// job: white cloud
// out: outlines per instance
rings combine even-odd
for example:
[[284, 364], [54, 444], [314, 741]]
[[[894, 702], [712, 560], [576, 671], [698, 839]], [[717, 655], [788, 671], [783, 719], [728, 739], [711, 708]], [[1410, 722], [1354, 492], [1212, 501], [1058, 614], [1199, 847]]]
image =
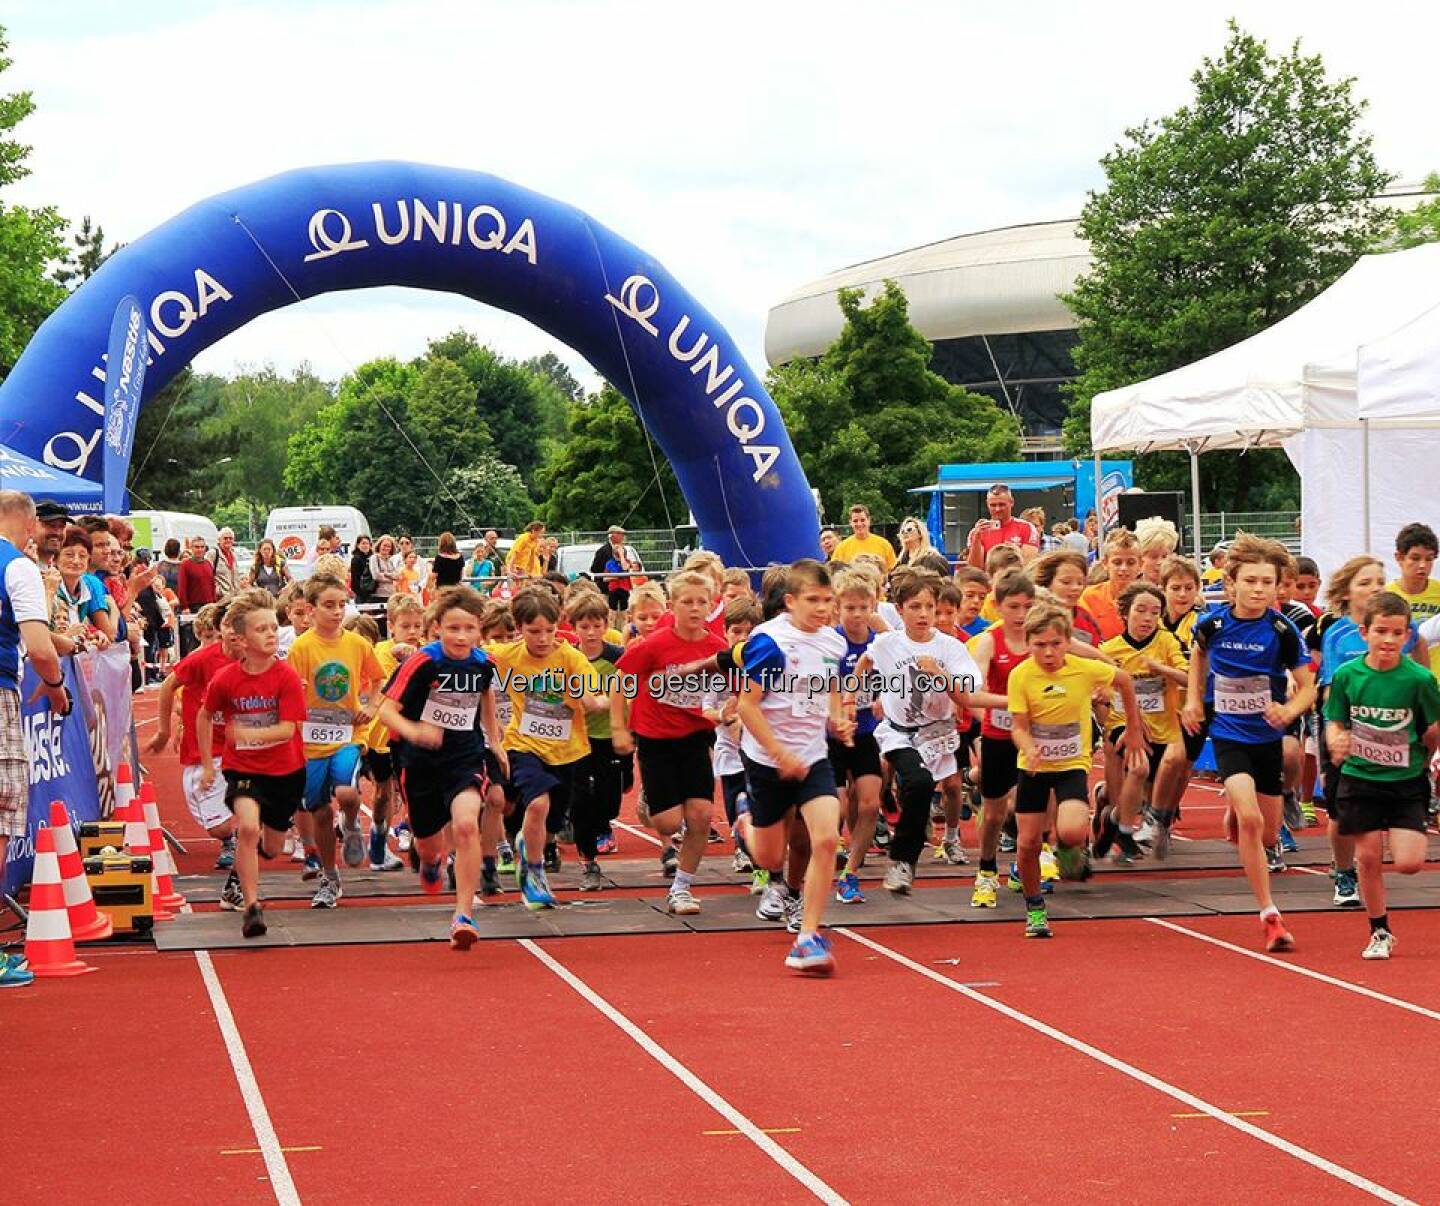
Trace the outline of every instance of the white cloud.
[[[1186, 96], [1190, 71], [1223, 43], [1230, 5], [1028, 5], [737, 3], [726, 5], [408, 0], [402, 3], [99, 4], [28, 0], [6, 17], [15, 65], [0, 86], [33, 89], [39, 110], [23, 128], [35, 174], [11, 195], [99, 218], [111, 238], [132, 240], [194, 201], [236, 185], [305, 164], [398, 157], [490, 171], [579, 206], [661, 259], [725, 325], [758, 368], [767, 308], [796, 286], [838, 266], [970, 229], [1074, 214], [1099, 175], [1096, 161], [1128, 125], [1169, 110]], [[1383, 163], [1411, 180], [1440, 165], [1430, 80], [1440, 15], [1416, 5], [1384, 20], [1366, 20], [1352, 4], [1271, 3], [1244, 16], [1245, 25], [1281, 48], [1298, 36], [1337, 73], [1356, 74]], [[329, 376], [376, 354], [415, 355], [426, 340], [463, 324], [515, 356], [555, 347], [526, 324], [456, 299], [386, 290], [320, 300], [261, 319], [208, 351], [200, 365], [220, 371], [237, 362], [312, 363]]]

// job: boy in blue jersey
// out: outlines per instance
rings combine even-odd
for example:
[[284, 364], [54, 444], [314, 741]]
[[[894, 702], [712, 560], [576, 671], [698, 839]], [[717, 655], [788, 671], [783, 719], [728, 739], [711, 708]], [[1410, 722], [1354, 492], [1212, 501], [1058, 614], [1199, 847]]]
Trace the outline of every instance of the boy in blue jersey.
[[[1295, 626], [1274, 608], [1280, 577], [1290, 565], [1290, 554], [1278, 542], [1242, 535], [1228, 549], [1224, 575], [1233, 601], [1206, 614], [1195, 624], [1187, 696], [1181, 722], [1189, 732], [1198, 732], [1208, 717], [1218, 772], [1224, 784], [1246, 876], [1258, 904], [1267, 950], [1290, 951], [1295, 944], [1271, 898], [1265, 846], [1278, 842], [1283, 786], [1283, 734], [1294, 719], [1309, 710], [1315, 699], [1314, 675], [1306, 646]], [[1293, 676], [1297, 689], [1287, 697], [1287, 674]]]

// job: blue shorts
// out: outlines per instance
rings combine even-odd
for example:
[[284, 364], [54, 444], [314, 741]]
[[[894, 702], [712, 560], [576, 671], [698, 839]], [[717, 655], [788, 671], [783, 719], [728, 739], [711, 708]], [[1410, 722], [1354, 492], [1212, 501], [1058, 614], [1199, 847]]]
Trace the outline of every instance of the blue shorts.
[[341, 747], [331, 755], [307, 760], [305, 774], [304, 810], [312, 812], [328, 804], [336, 790], [342, 788], [353, 788], [357, 785], [362, 756], [361, 746], [351, 744]]
[[757, 828], [766, 828], [785, 820], [792, 811], [802, 808], [813, 799], [837, 796], [835, 776], [829, 759], [824, 757], [812, 764], [803, 780], [782, 779], [777, 769], [753, 760], [741, 751], [745, 768], [752, 821]]

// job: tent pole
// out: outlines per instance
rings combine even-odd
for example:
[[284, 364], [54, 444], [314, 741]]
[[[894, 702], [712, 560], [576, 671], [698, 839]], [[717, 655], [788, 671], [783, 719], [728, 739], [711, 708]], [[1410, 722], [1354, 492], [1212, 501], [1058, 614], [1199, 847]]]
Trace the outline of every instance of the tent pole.
[[1093, 496], [1099, 534], [1103, 541], [1105, 530], [1102, 501], [1102, 485], [1101, 454], [1099, 450], [1093, 450]]
[[1370, 466], [1369, 447], [1369, 430], [1368, 421], [1362, 418], [1360, 422], [1362, 441], [1362, 519], [1364, 538], [1363, 548], [1367, 553], [1371, 548], [1371, 507], [1369, 473]]
[[1202, 537], [1201, 532], [1200, 489], [1198, 471], [1198, 449], [1192, 443], [1188, 448], [1190, 463], [1192, 519], [1194, 557], [1197, 567], [1203, 569]]

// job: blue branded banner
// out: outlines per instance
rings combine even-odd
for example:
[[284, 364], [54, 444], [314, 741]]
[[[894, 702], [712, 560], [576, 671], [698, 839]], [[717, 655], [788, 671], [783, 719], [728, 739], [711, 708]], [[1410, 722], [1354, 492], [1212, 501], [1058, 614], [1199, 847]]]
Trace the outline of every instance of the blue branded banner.
[[25, 747], [30, 767], [29, 810], [27, 832], [23, 839], [13, 838], [8, 842], [8, 858], [3, 877], [6, 891], [12, 893], [29, 882], [32, 874], [35, 835], [38, 824], [48, 823], [51, 801], [62, 800], [73, 825], [99, 819], [100, 806], [89, 735], [87, 700], [83, 680], [72, 658], [62, 658], [65, 680], [75, 704], [68, 716], [60, 717], [52, 713], [44, 696], [28, 703], [39, 684], [38, 677], [27, 661], [21, 684], [22, 719]]
[[141, 304], [133, 294], [127, 294], [119, 301], [111, 325], [107, 351], [103, 471], [103, 498], [105, 512], [112, 514], [127, 514], [125, 483], [143, 391], [148, 351], [148, 329]]

